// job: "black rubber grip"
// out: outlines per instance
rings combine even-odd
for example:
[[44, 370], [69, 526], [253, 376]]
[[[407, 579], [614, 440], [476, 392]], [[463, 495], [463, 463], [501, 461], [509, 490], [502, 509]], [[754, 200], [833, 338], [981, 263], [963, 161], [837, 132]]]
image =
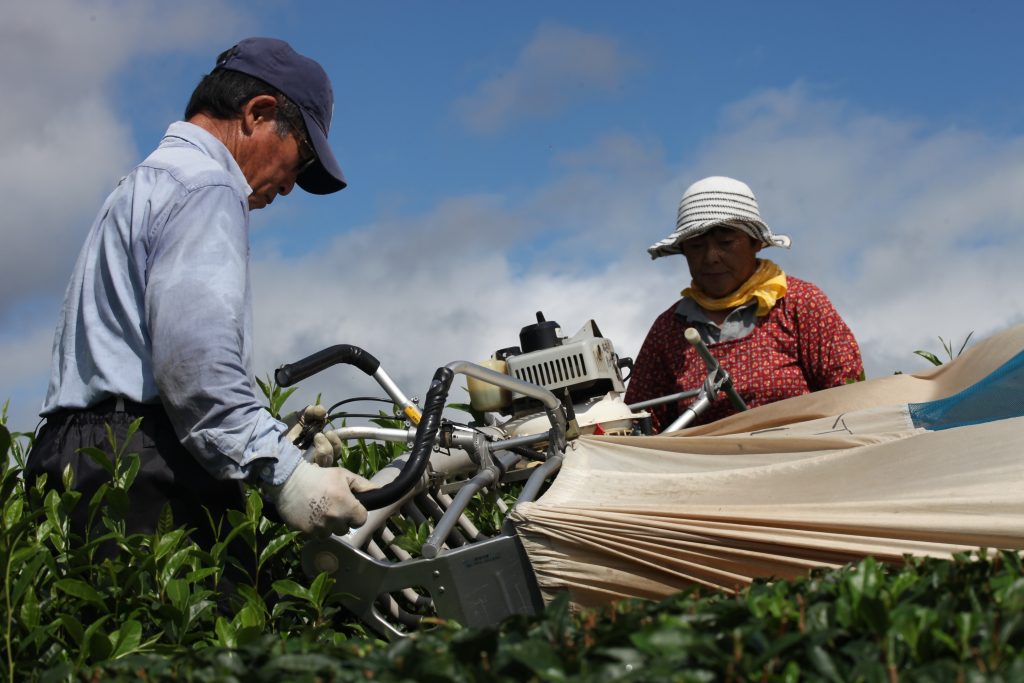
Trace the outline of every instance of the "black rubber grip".
[[393, 481], [378, 489], [355, 493], [355, 498], [369, 510], [379, 509], [396, 502], [420, 480], [427, 466], [441, 422], [443, 412], [454, 373], [445, 366], [437, 370], [425, 397], [421, 420], [418, 425], [416, 435], [409, 458], [399, 474]]
[[375, 357], [359, 347], [346, 344], [341, 344], [326, 348], [291, 364], [284, 364], [275, 371], [275, 382], [282, 387], [288, 387], [329, 367], [339, 364], [348, 364], [356, 367], [371, 377], [378, 370], [380, 363]]

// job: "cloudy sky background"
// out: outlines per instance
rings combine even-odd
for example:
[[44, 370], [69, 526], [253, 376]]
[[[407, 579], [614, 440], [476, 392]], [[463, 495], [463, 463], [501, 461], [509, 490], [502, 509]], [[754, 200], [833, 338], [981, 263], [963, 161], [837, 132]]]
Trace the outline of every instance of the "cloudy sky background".
[[[409, 395], [421, 395], [436, 367], [456, 359], [477, 360], [518, 341], [518, 332], [540, 309], [569, 335], [593, 317], [623, 356], [635, 355], [650, 324], [688, 282], [683, 258], [649, 259], [645, 247], [671, 232], [682, 189], [707, 174], [731, 175], [752, 185], [768, 224], [793, 238], [793, 249], [765, 252], [787, 271], [822, 286], [848, 321], [862, 346], [869, 377], [926, 368], [915, 348], [941, 353], [940, 336], [959, 345], [972, 330], [976, 339], [1024, 321], [1024, 91], [1020, 77], [1024, 12], [1018, 3], [810, 3], [731, 3], [728, 9], [682, 2], [385, 3], [180, 1], [176, 3], [40, 0], [8, 6], [0, 30], [0, 78], [9, 101], [0, 111], [0, 401], [10, 398], [10, 426], [30, 431], [46, 388], [53, 330], [67, 277], [94, 214], [114, 183], [155, 146], [219, 51], [249, 35], [277, 35], [322, 63], [334, 81], [337, 102], [331, 139], [351, 187], [327, 198], [295, 193], [252, 217], [258, 374], [335, 343], [353, 343], [376, 355]], [[322, 392], [326, 401], [379, 391], [351, 368], [336, 368], [303, 383], [295, 404]]]

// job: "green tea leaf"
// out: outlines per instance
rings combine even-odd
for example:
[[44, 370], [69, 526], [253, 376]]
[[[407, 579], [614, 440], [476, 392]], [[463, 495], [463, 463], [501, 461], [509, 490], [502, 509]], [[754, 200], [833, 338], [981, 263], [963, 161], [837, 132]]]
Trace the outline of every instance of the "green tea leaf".
[[214, 629], [217, 637], [216, 644], [226, 648], [234, 648], [236, 645], [236, 631], [233, 625], [223, 617], [217, 617]]
[[78, 448], [78, 452], [87, 456], [97, 464], [113, 479], [116, 475], [116, 471], [113, 463], [108, 454], [99, 448], [91, 447]]
[[236, 615], [233, 624], [236, 628], [250, 628], [262, 629], [265, 623], [263, 611], [250, 603], [245, 605]]
[[103, 596], [87, 583], [78, 579], [66, 578], [56, 581], [54, 585], [60, 590], [72, 597], [78, 598], [90, 603], [103, 606]]
[[122, 468], [119, 479], [119, 486], [125, 489], [129, 489], [134, 482], [140, 468], [140, 460], [139, 455], [135, 453], [130, 453], [121, 462]]
[[266, 398], [269, 398], [271, 394], [269, 383], [262, 380], [257, 376], [253, 378]]
[[165, 590], [168, 598], [174, 606], [180, 610], [183, 610], [191, 594], [188, 582], [182, 579], [173, 579], [168, 582]]
[[296, 391], [298, 387], [292, 387], [282, 391], [276, 395], [272, 401], [272, 411], [275, 416], [279, 416], [284, 405], [289, 397]]
[[272, 588], [280, 594], [298, 598], [307, 601], [311, 601], [311, 596], [309, 591], [294, 581], [284, 579], [273, 582]]
[[73, 489], [74, 485], [74, 470], [69, 462], [64, 468], [62, 472], [62, 477], [61, 479], [64, 491], [69, 491]]
[[181, 568], [186, 562], [190, 560], [193, 553], [193, 549], [190, 545], [178, 550], [169, 556], [160, 571], [161, 576], [165, 582], [169, 581], [176, 576]]
[[40, 610], [38, 600], [35, 591], [30, 585], [25, 592], [19, 613], [20, 618], [22, 623], [27, 629], [32, 630], [38, 626], [40, 621]]
[[[144, 417], [138, 417], [130, 423], [122, 443], [121, 455], [123, 451], [126, 448], [133, 437], [140, 427]], [[110, 445], [114, 446], [115, 444], [112, 440]]]
[[56, 529], [62, 528], [65, 517], [60, 510], [60, 496], [54, 489], [47, 492], [44, 501], [44, 509], [47, 520]]
[[325, 572], [321, 572], [314, 580], [310, 586], [309, 591], [310, 600], [318, 607], [322, 607], [329, 592], [334, 583], [334, 579]]
[[82, 625], [76, 618], [69, 614], [64, 613], [58, 616], [58, 620], [77, 645], [81, 645], [83, 643], [85, 631]]
[[257, 564], [257, 568], [262, 568], [267, 561], [289, 545], [297, 535], [297, 533], [284, 533], [270, 539], [267, 544], [260, 553]]
[[931, 363], [936, 366], [941, 366], [944, 362], [934, 354], [930, 352], [923, 350], [915, 350], [913, 353], [923, 358]]
[[177, 529], [162, 535], [157, 542], [153, 550], [154, 557], [158, 559], [162, 558], [172, 552], [180, 544], [185, 532], [181, 529]]
[[199, 621], [202, 616], [207, 612], [212, 611], [216, 604], [211, 601], [206, 599], [196, 599], [194, 594], [193, 601], [189, 604], [187, 612], [188, 623], [191, 624]]
[[112, 651], [109, 656], [112, 659], [120, 658], [137, 650], [141, 642], [142, 634], [142, 626], [137, 620], [127, 620], [118, 630], [111, 634], [111, 639], [113, 643]]
[[940, 629], [936, 628], [931, 631], [931, 637], [943, 644], [950, 652], [955, 654], [959, 658], [963, 656], [958, 643], [954, 638]]
[[811, 663], [820, 674], [828, 680], [838, 683], [843, 683], [844, 679], [840, 674], [831, 655], [825, 649], [816, 645], [809, 649], [809, 658]]
[[14, 584], [9, 594], [9, 599], [12, 605], [18, 604], [29, 590], [38, 582], [40, 586], [47, 586], [47, 582], [53, 574], [43, 568], [47, 560], [53, 561], [47, 554], [39, 552], [39, 548], [30, 545], [18, 549], [11, 557], [10, 566], [19, 568], [19, 572], [15, 575]]
[[98, 662], [108, 659], [111, 655], [113, 649], [113, 645], [109, 636], [100, 629], [100, 626], [110, 617], [104, 616], [89, 626], [86, 630], [84, 641], [87, 645], [80, 654], [82, 658], [92, 662]]
[[8, 500], [4, 506], [3, 517], [4, 526], [9, 529], [13, 527], [21, 518], [24, 505], [24, 499], [20, 497], [13, 497]]
[[174, 528], [173, 511], [170, 502], [166, 502], [162, 508], [159, 516], [156, 531], [162, 536], [171, 532]]
[[208, 578], [217, 575], [222, 571], [222, 567], [218, 566], [211, 567], [205, 567], [188, 573], [185, 578], [188, 582], [196, 584], [202, 582]]

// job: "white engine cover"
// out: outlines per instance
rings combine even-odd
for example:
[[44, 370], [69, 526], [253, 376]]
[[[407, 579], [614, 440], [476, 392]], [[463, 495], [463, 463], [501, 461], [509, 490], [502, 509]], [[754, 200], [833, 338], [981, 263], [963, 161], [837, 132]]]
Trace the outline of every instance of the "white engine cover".
[[[631, 433], [634, 420], [650, 416], [647, 412], [632, 412], [623, 400], [621, 396], [613, 391], [603, 396], [591, 399], [584, 403], [574, 406], [575, 416], [581, 434], [594, 434], [599, 424], [602, 433], [612, 435], [627, 435]], [[536, 413], [506, 422], [500, 427], [511, 437], [525, 436], [548, 431], [550, 427], [550, 423], [545, 413]]]

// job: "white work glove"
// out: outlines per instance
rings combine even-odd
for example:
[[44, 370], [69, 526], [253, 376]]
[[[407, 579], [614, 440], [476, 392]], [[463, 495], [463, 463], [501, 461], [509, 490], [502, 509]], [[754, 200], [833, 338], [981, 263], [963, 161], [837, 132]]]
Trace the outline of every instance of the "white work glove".
[[332, 534], [345, 535], [351, 526], [361, 526], [367, 520], [367, 510], [354, 497], [353, 492], [362, 492], [376, 488], [370, 481], [341, 467], [319, 467], [302, 460], [292, 474], [282, 485], [265, 487], [266, 496], [274, 503], [281, 518], [288, 526], [324, 539]]
[[321, 431], [326, 425], [327, 410], [321, 404], [307, 406], [301, 411], [291, 413], [282, 419], [289, 428], [285, 436], [293, 444], [302, 431], [308, 427], [316, 430], [312, 444], [306, 451], [304, 455], [305, 459], [322, 467], [329, 467], [340, 457], [342, 450], [342, 443], [336, 432], [332, 431], [325, 433]]

